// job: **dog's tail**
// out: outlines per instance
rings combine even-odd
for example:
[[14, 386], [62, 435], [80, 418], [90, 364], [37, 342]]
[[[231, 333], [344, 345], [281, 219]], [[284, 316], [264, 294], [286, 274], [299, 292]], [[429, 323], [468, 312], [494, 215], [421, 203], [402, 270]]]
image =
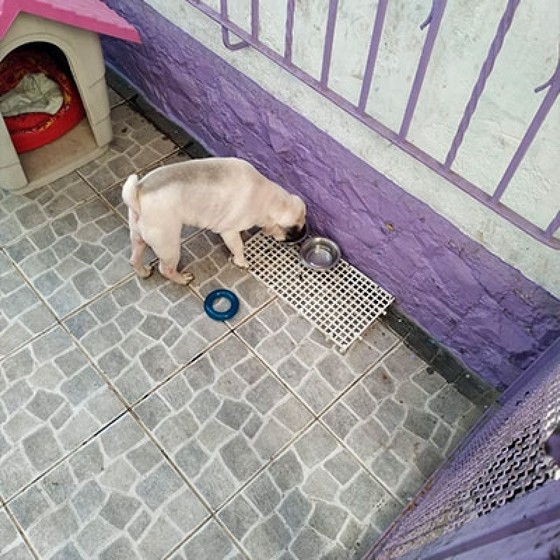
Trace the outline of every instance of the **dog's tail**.
[[140, 209], [138, 197], [138, 191], [137, 186], [139, 182], [138, 175], [132, 173], [127, 179], [124, 184], [122, 188], [122, 198], [126, 205], [138, 216]]

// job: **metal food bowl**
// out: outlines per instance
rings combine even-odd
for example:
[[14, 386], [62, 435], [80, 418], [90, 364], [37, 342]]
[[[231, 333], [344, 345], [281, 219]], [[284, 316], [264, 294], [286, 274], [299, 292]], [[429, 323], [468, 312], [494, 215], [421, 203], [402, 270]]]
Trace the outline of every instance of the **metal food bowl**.
[[321, 237], [310, 237], [303, 242], [300, 248], [300, 258], [302, 263], [309, 268], [317, 270], [328, 270], [334, 268], [339, 263], [341, 256], [341, 252], [339, 246], [333, 241], [327, 238]]

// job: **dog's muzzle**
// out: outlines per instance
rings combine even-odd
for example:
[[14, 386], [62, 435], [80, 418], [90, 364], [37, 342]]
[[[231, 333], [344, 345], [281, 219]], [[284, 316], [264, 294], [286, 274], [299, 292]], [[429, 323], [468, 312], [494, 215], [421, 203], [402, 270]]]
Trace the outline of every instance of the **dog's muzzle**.
[[307, 233], [307, 228], [305, 224], [300, 228], [297, 226], [293, 226], [287, 229], [285, 236], [285, 241], [291, 243], [298, 242], [302, 240], [306, 237]]

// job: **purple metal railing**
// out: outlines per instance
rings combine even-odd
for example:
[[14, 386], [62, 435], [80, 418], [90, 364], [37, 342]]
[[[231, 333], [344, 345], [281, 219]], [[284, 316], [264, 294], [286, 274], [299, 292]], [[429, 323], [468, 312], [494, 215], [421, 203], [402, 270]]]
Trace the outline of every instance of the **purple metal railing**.
[[422, 30], [429, 25], [429, 29], [427, 35], [417, 68], [417, 69], [399, 133], [399, 139], [404, 140], [407, 136], [417, 102], [424, 79], [443, 15], [446, 4], [446, 0], [433, 0], [432, 8], [427, 18], [420, 26]]
[[365, 110], [368, 98], [370, 93], [374, 70], [380, 43], [382, 30], [386, 13], [388, 0], [379, 0], [377, 11], [366, 64], [358, 106], [358, 112], [365, 115]]
[[473, 115], [484, 90], [488, 79], [492, 72], [495, 62], [502, 47], [506, 36], [511, 24], [520, 0], [509, 0], [504, 13], [498, 25], [498, 29], [492, 42], [487, 56], [483, 64], [477, 80], [475, 84], [454, 138], [449, 151], [445, 159], [444, 165], [446, 169], [450, 169], [460, 146], [463, 140], [464, 135], [468, 128]]
[[[448, 547], [452, 545], [454, 531], [468, 523], [500, 508], [505, 508], [519, 498], [539, 488], [554, 484], [556, 488], [560, 479], [560, 467], [546, 451], [545, 443], [560, 423], [560, 338], [501, 396], [502, 408], [493, 413], [465, 438], [451, 460], [428, 481], [422, 494], [418, 497], [367, 554], [364, 560], [433, 560], [450, 557], [430, 553], [442, 538]], [[477, 537], [473, 534], [472, 549], [477, 547]], [[510, 557], [509, 551], [503, 550], [503, 558]], [[526, 558], [537, 558], [528, 554]]]
[[[389, 0], [379, 0], [377, 7], [358, 103], [353, 103], [329, 87], [329, 81], [339, 0], [329, 0], [327, 22], [322, 56], [320, 79], [316, 78], [294, 64], [293, 59], [294, 26], [296, 10], [296, 0], [287, 0], [283, 53], [277, 52], [259, 39], [260, 17], [258, 0], [251, 0], [250, 33], [228, 18], [228, 0], [220, 0], [220, 12], [215, 11], [201, 0], [185, 0], [221, 25], [223, 43], [229, 50], [236, 50], [251, 46], [309, 86], [318, 91], [338, 106], [466, 193], [542, 243], [555, 249], [560, 249], [560, 239], [554, 236], [560, 228], [560, 210], [546, 228], [541, 228], [503, 203], [501, 199], [517, 169], [560, 93], [560, 63], [550, 79], [544, 84], [535, 89], [536, 93], [548, 87], [547, 93], [509, 163], [493, 194], [489, 194], [451, 169], [495, 63], [511, 25], [520, 0], [508, 0], [486, 58], [482, 66], [447, 154], [443, 163], [410, 142], [407, 138], [432, 53], [439, 31], [447, 0], [432, 0], [432, 7], [426, 20], [419, 25], [421, 29], [428, 29], [399, 130], [393, 130], [367, 113], [366, 108], [369, 97]], [[240, 40], [235, 43], [230, 40], [230, 32]]]

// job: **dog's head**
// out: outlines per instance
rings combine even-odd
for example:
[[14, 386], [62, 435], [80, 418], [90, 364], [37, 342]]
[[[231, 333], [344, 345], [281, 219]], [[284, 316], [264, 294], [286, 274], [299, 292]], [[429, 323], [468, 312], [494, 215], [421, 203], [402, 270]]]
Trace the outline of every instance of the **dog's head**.
[[262, 229], [265, 234], [270, 235], [279, 241], [295, 241], [301, 239], [305, 234], [305, 228], [306, 208], [302, 199], [296, 195], [290, 195], [279, 204], [275, 204], [270, 213], [269, 219]]

